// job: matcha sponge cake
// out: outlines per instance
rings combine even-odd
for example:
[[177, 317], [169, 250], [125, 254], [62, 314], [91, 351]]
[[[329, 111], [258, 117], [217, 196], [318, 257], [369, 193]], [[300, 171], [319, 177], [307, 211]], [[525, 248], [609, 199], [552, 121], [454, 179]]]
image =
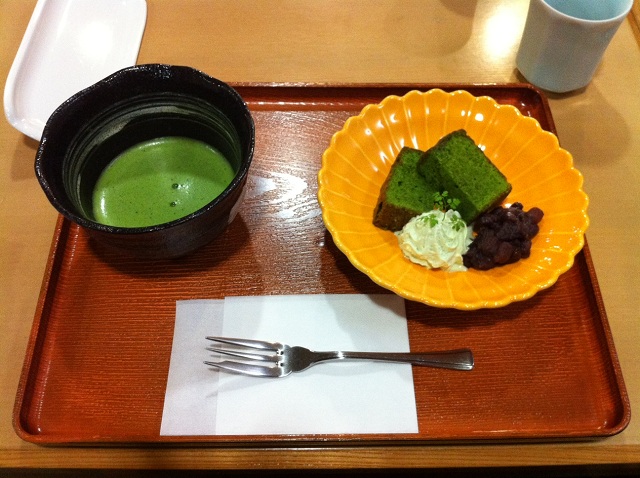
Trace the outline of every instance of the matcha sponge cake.
[[434, 195], [439, 190], [417, 172], [417, 165], [423, 155], [423, 151], [404, 146], [398, 155], [381, 189], [380, 195], [374, 213], [373, 224], [379, 228], [399, 232], [412, 217], [433, 209]]
[[443, 137], [438, 143], [423, 154], [418, 163], [418, 171], [429, 183], [438, 184], [438, 191], [448, 191], [449, 196], [457, 199], [461, 202], [456, 209], [467, 224], [471, 223], [483, 212], [501, 203], [511, 190], [511, 186], [504, 175], [498, 170], [484, 153], [467, 134], [464, 130], [457, 130]]

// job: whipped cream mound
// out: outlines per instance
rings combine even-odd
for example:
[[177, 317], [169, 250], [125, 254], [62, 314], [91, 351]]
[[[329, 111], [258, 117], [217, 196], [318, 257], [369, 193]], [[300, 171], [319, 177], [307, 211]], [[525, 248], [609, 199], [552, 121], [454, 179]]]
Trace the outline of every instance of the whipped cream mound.
[[398, 239], [400, 248], [405, 256], [413, 262], [432, 269], [440, 269], [452, 272], [468, 270], [463, 263], [462, 255], [467, 251], [472, 241], [472, 227], [467, 225], [461, 218], [458, 212], [450, 209], [445, 212], [438, 210], [429, 211], [413, 218], [406, 224], [402, 230], [395, 233]]

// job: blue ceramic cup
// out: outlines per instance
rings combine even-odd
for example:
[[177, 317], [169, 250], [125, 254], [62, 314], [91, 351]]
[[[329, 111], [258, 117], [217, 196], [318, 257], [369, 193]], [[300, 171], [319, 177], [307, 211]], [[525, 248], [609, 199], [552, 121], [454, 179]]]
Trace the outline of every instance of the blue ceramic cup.
[[531, 0], [524, 30], [516, 60], [517, 68], [528, 81], [542, 89], [557, 93], [564, 93], [585, 87], [591, 80], [608, 45], [632, 6], [634, 0]]

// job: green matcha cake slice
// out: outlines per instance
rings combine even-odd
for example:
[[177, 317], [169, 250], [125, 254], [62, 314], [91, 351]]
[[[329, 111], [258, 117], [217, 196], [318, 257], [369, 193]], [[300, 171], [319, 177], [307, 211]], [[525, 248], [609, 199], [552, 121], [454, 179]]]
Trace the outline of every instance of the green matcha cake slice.
[[410, 219], [422, 213], [433, 209], [434, 201], [434, 194], [439, 190], [417, 172], [417, 165], [423, 154], [423, 151], [407, 147], [403, 147], [399, 153], [386, 179], [381, 188], [379, 199], [374, 211], [373, 224], [380, 228], [392, 231], [400, 231]]
[[443, 137], [438, 143], [423, 154], [418, 163], [418, 172], [433, 184], [439, 184], [440, 191], [447, 191], [450, 198], [458, 198], [460, 204], [456, 209], [467, 224], [473, 222], [480, 214], [501, 203], [511, 190], [511, 186], [505, 177], [467, 134], [465, 130], [457, 130]]

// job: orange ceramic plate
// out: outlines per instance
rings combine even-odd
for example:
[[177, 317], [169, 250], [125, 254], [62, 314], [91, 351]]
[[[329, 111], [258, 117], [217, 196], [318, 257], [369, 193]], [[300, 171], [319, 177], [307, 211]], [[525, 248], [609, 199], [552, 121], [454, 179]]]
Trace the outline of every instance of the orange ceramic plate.
[[[324, 154], [320, 171], [318, 196], [325, 224], [338, 248], [346, 254], [352, 264], [380, 285], [407, 299], [434, 306], [469, 310], [498, 307], [529, 298], [537, 292], [554, 284], [560, 275], [571, 267], [575, 256], [584, 245], [584, 233], [588, 226], [588, 198], [582, 189], [583, 177], [573, 166], [572, 155], [560, 147], [554, 135], [543, 130], [535, 119], [523, 116], [515, 107], [498, 104], [490, 97], [475, 97], [465, 91], [446, 92], [434, 88], [426, 92], [412, 91], [402, 97], [389, 96], [379, 104], [366, 106], [359, 115], [348, 119], [342, 130], [336, 133]], [[536, 205], [545, 212], [538, 235], [534, 238], [530, 257], [516, 263], [485, 271], [448, 272], [427, 269], [404, 258], [393, 233], [376, 228], [371, 222], [381, 186], [400, 149], [405, 146], [426, 150], [446, 134], [464, 128], [512, 184], [512, 190], [505, 203], [522, 202], [526, 210]]]

